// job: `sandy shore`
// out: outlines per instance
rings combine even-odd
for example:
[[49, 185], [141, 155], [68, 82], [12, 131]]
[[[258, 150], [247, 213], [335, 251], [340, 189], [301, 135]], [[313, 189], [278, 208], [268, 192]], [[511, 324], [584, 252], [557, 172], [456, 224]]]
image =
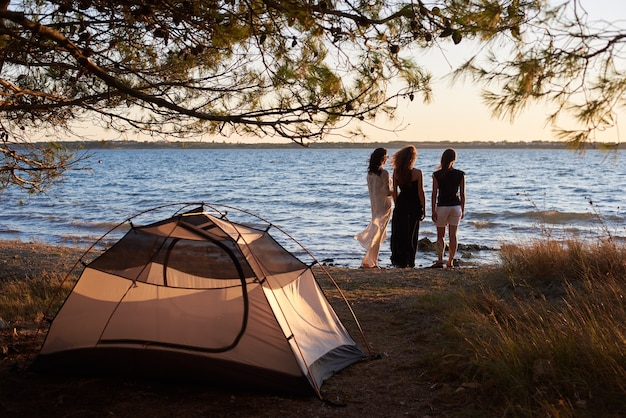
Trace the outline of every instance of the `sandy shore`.
[[62, 246], [54, 246], [37, 243], [28, 243], [17, 241], [0, 240], [0, 280], [17, 280], [35, 277], [45, 273], [63, 274], [71, 269], [73, 265], [79, 261], [80, 257], [86, 250], [82, 249]]

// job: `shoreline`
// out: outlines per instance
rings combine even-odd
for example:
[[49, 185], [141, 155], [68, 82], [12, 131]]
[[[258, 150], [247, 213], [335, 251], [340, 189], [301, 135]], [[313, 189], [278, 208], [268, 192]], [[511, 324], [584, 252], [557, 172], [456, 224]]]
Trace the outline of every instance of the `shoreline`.
[[[79, 263], [81, 257], [90, 251], [96, 253], [100, 250], [86, 246], [74, 246], [62, 244], [58, 245], [39, 242], [4, 239], [0, 238], [0, 281], [19, 279], [15, 276], [31, 277], [36, 274], [50, 273], [61, 274], [67, 273], [74, 264]], [[455, 261], [459, 269], [491, 269], [500, 265], [496, 262], [485, 261], [482, 257], [473, 255], [470, 251], [489, 251], [495, 259], [500, 250], [469, 247], [460, 246]], [[416, 260], [416, 267], [412, 269], [404, 269], [392, 267], [386, 262], [382, 262], [379, 271], [383, 271], [389, 274], [397, 273], [403, 275], [412, 270], [429, 272], [436, 269], [429, 268], [436, 258], [435, 252], [420, 248]], [[318, 266], [335, 270], [357, 272], [369, 271], [371, 269], [363, 269], [356, 265], [355, 266], [335, 264], [332, 259], [318, 260]], [[59, 262], [68, 269], [64, 271], [54, 271]], [[27, 268], [24, 268], [24, 259], [33, 259], [32, 263], [27, 263]], [[23, 270], [20, 274], [19, 270]]]
[[[383, 147], [396, 149], [412, 143], [419, 149], [443, 149], [447, 148], [468, 149], [573, 149], [567, 142], [557, 141], [455, 141], [451, 140], [445, 141], [427, 141], [421, 140], [356, 142], [312, 142], [304, 146], [290, 141], [282, 143], [207, 141], [141, 141], [109, 140], [105, 141], [96, 140], [92, 141], [58, 141], [53, 143], [59, 146], [72, 150], [125, 149], [300, 149], [304, 148], [317, 149], [355, 149]], [[592, 142], [583, 145], [583, 149], [587, 150], [596, 149], [624, 149], [626, 145], [618, 143], [609, 144]], [[27, 145], [48, 146], [50, 142], [36, 142]], [[16, 147], [27, 146], [24, 144], [17, 144]]]

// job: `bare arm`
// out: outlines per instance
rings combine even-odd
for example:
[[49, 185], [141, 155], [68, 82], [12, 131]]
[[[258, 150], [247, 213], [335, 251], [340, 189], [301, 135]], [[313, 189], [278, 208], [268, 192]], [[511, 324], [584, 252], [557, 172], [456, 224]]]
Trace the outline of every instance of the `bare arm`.
[[425, 217], [425, 196], [423, 180], [423, 174], [421, 170], [417, 170], [418, 191], [420, 203], [421, 203], [421, 211], [420, 220], [423, 220]]
[[433, 174], [432, 178], [433, 182], [431, 200], [431, 216], [433, 221], [436, 222], [437, 220], [436, 206], [437, 198], [438, 186], [438, 182], [435, 176]]
[[464, 218], [465, 212], [465, 203], [466, 199], [465, 190], [465, 176], [463, 175], [460, 185], [460, 195], [461, 207], [462, 211], [461, 218]]

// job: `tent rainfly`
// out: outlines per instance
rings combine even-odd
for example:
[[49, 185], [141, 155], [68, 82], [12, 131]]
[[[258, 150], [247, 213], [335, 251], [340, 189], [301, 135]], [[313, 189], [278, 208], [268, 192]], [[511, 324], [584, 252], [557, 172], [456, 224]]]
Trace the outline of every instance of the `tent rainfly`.
[[366, 357], [350, 336], [323, 293], [310, 268], [276, 241], [267, 231], [232, 222], [223, 213], [209, 214], [202, 206], [198, 208], [145, 226], [134, 226], [118, 241], [86, 266], [71, 292], [54, 318], [44, 343], [31, 368], [39, 372], [92, 374], [192, 380], [198, 382], [261, 388], [265, 390], [315, 394], [321, 398], [320, 389], [323, 381], [342, 369]]

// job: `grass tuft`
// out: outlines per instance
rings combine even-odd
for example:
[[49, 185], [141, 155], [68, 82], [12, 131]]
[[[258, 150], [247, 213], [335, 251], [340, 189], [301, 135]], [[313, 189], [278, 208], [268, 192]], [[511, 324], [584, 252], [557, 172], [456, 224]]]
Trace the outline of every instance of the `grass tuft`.
[[554, 280], [578, 281], [592, 279], [600, 280], [604, 277], [623, 277], [626, 273], [626, 247], [616, 244], [611, 240], [606, 240], [595, 243], [584, 243], [580, 241], [572, 240], [561, 242], [550, 239], [535, 241], [526, 245], [518, 245], [506, 244], [501, 247], [501, 256], [504, 267], [511, 276], [524, 279], [527, 283], [536, 285], [544, 283], [553, 284]]
[[2, 306], [2, 314], [5, 319], [11, 319], [12, 322], [19, 322], [38, 321], [46, 314], [53, 316], [58, 310], [61, 304], [69, 293], [75, 281], [76, 280], [68, 280], [61, 286], [64, 276], [57, 274], [50, 274], [45, 272], [41, 275], [23, 280], [14, 280], [2, 283], [0, 294], [0, 306]]

